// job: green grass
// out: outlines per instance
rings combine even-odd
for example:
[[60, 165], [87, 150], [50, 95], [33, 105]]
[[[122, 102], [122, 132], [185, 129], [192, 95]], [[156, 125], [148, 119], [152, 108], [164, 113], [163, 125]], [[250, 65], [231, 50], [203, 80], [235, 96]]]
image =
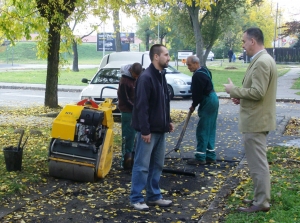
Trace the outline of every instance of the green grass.
[[[41, 128], [42, 132], [43, 132], [42, 136], [32, 136], [28, 135], [29, 127], [27, 126], [23, 126], [23, 129], [25, 129], [25, 133], [23, 139], [23, 143], [27, 136], [29, 136], [27, 143], [24, 148], [22, 162], [22, 171], [16, 171], [10, 172], [6, 171], [4, 155], [2, 151], [0, 153], [0, 160], [2, 160], [0, 167], [1, 180], [0, 181], [1, 186], [0, 189], [0, 198], [9, 195], [17, 193], [25, 193], [25, 191], [28, 191], [29, 185], [34, 188], [36, 183], [44, 181], [42, 172], [43, 173], [47, 172], [47, 159], [49, 139], [50, 129], [49, 127], [45, 128]], [[0, 134], [1, 132], [0, 140], [3, 148], [11, 146], [17, 146], [18, 142], [19, 136], [18, 134], [14, 133], [14, 129], [18, 126], [0, 126]]]
[[[45, 69], [43, 70], [24, 70], [22, 71], [18, 70], [14, 71], [2, 72], [2, 74], [0, 74], [0, 82], [17, 83], [22, 83], [41, 84], [45, 84], [46, 82], [46, 71]], [[59, 76], [58, 84], [63, 85], [71, 85], [80, 86], [80, 85], [84, 86], [87, 84], [82, 83], [80, 79], [85, 78], [91, 79], [97, 71], [97, 67], [93, 69], [82, 69], [81, 68], [79, 72], [73, 72], [70, 70], [61, 70]]]
[[[0, 46], [0, 63], [21, 63], [42, 64], [46, 64], [48, 60], [37, 58], [36, 53], [37, 53], [36, 46], [36, 42], [17, 42], [15, 46]], [[99, 64], [103, 56], [103, 51], [96, 51], [96, 43], [83, 43], [78, 46], [79, 64]], [[60, 56], [65, 59], [71, 64], [73, 60], [72, 51], [70, 48], [69, 52], [62, 53]], [[110, 52], [105, 52], [105, 54], [112, 53]]]
[[300, 78], [298, 78], [294, 83], [292, 87], [292, 89], [300, 89]]
[[[90, 79], [96, 73], [96, 69], [80, 69], [80, 64], [99, 64], [103, 55], [103, 51], [96, 51], [96, 43], [82, 43], [84, 44], [78, 45], [79, 65], [80, 72], [73, 72], [67, 69], [61, 70], [59, 78], [59, 84], [66, 85], [86, 85], [80, 82], [83, 77]], [[214, 85], [216, 92], [223, 92], [224, 88], [223, 84], [228, 82], [228, 78], [230, 78], [236, 86], [241, 86], [242, 81], [246, 70], [249, 64], [245, 64], [238, 60], [234, 63], [230, 63], [226, 60], [217, 60], [213, 61], [207, 61], [207, 66], [212, 72]], [[19, 42], [14, 46], [0, 46], [0, 63], [11, 63], [12, 54], [14, 58], [14, 63], [23, 64], [29, 63], [34, 64], [47, 64], [46, 60], [41, 60], [36, 57], [36, 42]], [[46, 70], [25, 70], [23, 71], [10, 71], [0, 74], [0, 82], [25, 83], [31, 83], [42, 84], [46, 83]], [[278, 75], [281, 76], [290, 70], [287, 65], [277, 65], [278, 71]], [[68, 60], [69, 64], [72, 64], [72, 55], [70, 50], [70, 53], [64, 53], [60, 56]], [[188, 70], [186, 66], [179, 66], [178, 70], [188, 75], [192, 76], [192, 73]], [[293, 87], [296, 89], [300, 89], [300, 79], [298, 79]], [[230, 67], [236, 69], [225, 69]], [[106, 54], [111, 52], [105, 52]]]
[[[294, 83], [292, 87], [292, 89], [300, 89], [300, 78], [298, 78]], [[295, 93], [298, 95], [300, 95], [300, 92]]]
[[[210, 70], [212, 73], [213, 81], [215, 90], [218, 92], [223, 92], [224, 88], [223, 84], [228, 83], [228, 78], [230, 78], [235, 85], [239, 87], [243, 86], [242, 85], [242, 81], [244, 77], [246, 70], [249, 64], [245, 64], [240, 61], [238, 61], [234, 63], [225, 62], [220, 60], [218, 60], [211, 62], [207, 62], [207, 66]], [[289, 71], [289, 68], [285, 65], [277, 65], [278, 72], [278, 76], [282, 76], [283, 75]], [[188, 70], [186, 66], [180, 66], [179, 65], [178, 70], [188, 75], [192, 75], [192, 73]], [[300, 85], [299, 88], [297, 89], [300, 89]]]
[[251, 181], [240, 185], [229, 199], [227, 205], [229, 212], [226, 218], [226, 222], [230, 223], [234, 222], [239, 223], [266, 222], [272, 222], [291, 223], [300, 221], [300, 214], [299, 216], [300, 204], [300, 163], [299, 159], [300, 155], [300, 150], [293, 147], [276, 147], [268, 149], [268, 160], [270, 164], [271, 180], [271, 209], [267, 214], [263, 213], [249, 214], [236, 212], [235, 209], [241, 205], [241, 200], [245, 198], [252, 198], [252, 191], [253, 189]]
[[[208, 68], [212, 71], [214, 85], [216, 92], [223, 92], [224, 88], [223, 84], [228, 82], [228, 77], [232, 80], [235, 85], [240, 87], [246, 70], [246, 66], [242, 65], [234, 66], [238, 69], [226, 69], [227, 66], [217, 66], [219, 62], [215, 62], [215, 66], [210, 67]], [[42, 70], [19, 70], [9, 71], [3, 72], [0, 76], [0, 82], [17, 83], [25, 83], [42, 84], [46, 83], [46, 70], [44, 69]], [[97, 71], [97, 67], [92, 69], [82, 69], [78, 72], [74, 72], [68, 69], [64, 69], [60, 71], [59, 77], [58, 84], [63, 85], [74, 85], [82, 86], [87, 85], [81, 82], [81, 78], [86, 78], [91, 79]], [[183, 66], [179, 66], [178, 69], [181, 72], [191, 76], [192, 74], [187, 68]], [[286, 68], [280, 68], [283, 66], [279, 64], [279, 69], [283, 74], [289, 70]]]

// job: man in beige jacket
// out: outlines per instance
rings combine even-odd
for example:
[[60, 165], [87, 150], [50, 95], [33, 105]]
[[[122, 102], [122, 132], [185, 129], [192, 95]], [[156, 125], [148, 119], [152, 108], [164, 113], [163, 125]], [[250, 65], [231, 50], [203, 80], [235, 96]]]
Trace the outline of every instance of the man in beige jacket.
[[266, 154], [267, 150], [267, 136], [268, 132], [276, 129], [276, 102], [277, 80], [277, 73], [276, 64], [272, 57], [268, 54], [264, 48], [264, 39], [262, 31], [258, 28], [248, 28], [243, 35], [243, 47], [251, 61], [244, 77], [241, 88], [235, 86], [229, 78], [229, 84], [224, 84], [226, 92], [229, 93], [234, 104], [240, 104], [239, 125], [239, 130], [243, 133], [244, 147], [250, 173], [254, 186], [254, 196], [253, 200], [245, 200], [242, 202], [252, 205], [247, 208], [240, 207], [238, 210], [242, 212], [255, 212], [262, 211], [267, 212], [270, 208], [270, 176], [268, 163]]

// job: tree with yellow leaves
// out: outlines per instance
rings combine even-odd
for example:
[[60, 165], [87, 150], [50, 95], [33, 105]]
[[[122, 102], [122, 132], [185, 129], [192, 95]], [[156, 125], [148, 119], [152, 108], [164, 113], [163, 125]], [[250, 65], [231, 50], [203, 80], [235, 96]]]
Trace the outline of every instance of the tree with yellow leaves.
[[[92, 0], [37, 0], [33, 1], [27, 0], [6, 0], [2, 5], [0, 11], [0, 32], [4, 33], [6, 39], [11, 41], [12, 44], [25, 37], [27, 39], [31, 39], [30, 34], [35, 33], [39, 34], [36, 40], [38, 41], [38, 56], [42, 58], [47, 58], [47, 72], [45, 98], [44, 105], [51, 108], [55, 108], [58, 107], [58, 100], [57, 91], [59, 70], [59, 66], [62, 61], [60, 57], [61, 47], [65, 44], [71, 44], [73, 41], [66, 41], [74, 38], [73, 34], [67, 24], [69, 16], [73, 13], [76, 7], [81, 8], [89, 7], [96, 1]], [[62, 36], [64, 36], [64, 41], [62, 41]]]

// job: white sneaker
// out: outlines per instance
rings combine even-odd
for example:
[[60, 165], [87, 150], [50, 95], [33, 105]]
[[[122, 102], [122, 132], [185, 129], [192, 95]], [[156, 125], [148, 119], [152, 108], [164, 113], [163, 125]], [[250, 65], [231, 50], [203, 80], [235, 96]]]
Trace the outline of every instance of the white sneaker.
[[150, 209], [149, 208], [146, 204], [145, 202], [137, 202], [139, 203], [132, 204], [130, 205], [134, 207], [134, 209], [142, 211], [146, 211]]
[[147, 203], [149, 206], [153, 206], [158, 205], [160, 207], [167, 207], [171, 206], [172, 202], [173, 201], [169, 200], [159, 199], [160, 200], [152, 201], [147, 201]]

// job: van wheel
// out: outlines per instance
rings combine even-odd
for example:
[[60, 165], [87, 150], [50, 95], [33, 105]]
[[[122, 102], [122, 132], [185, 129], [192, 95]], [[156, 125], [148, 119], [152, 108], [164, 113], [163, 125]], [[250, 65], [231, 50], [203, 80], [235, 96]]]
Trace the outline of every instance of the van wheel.
[[174, 92], [171, 86], [169, 85], [167, 85], [169, 96], [169, 97], [171, 101], [174, 97]]

